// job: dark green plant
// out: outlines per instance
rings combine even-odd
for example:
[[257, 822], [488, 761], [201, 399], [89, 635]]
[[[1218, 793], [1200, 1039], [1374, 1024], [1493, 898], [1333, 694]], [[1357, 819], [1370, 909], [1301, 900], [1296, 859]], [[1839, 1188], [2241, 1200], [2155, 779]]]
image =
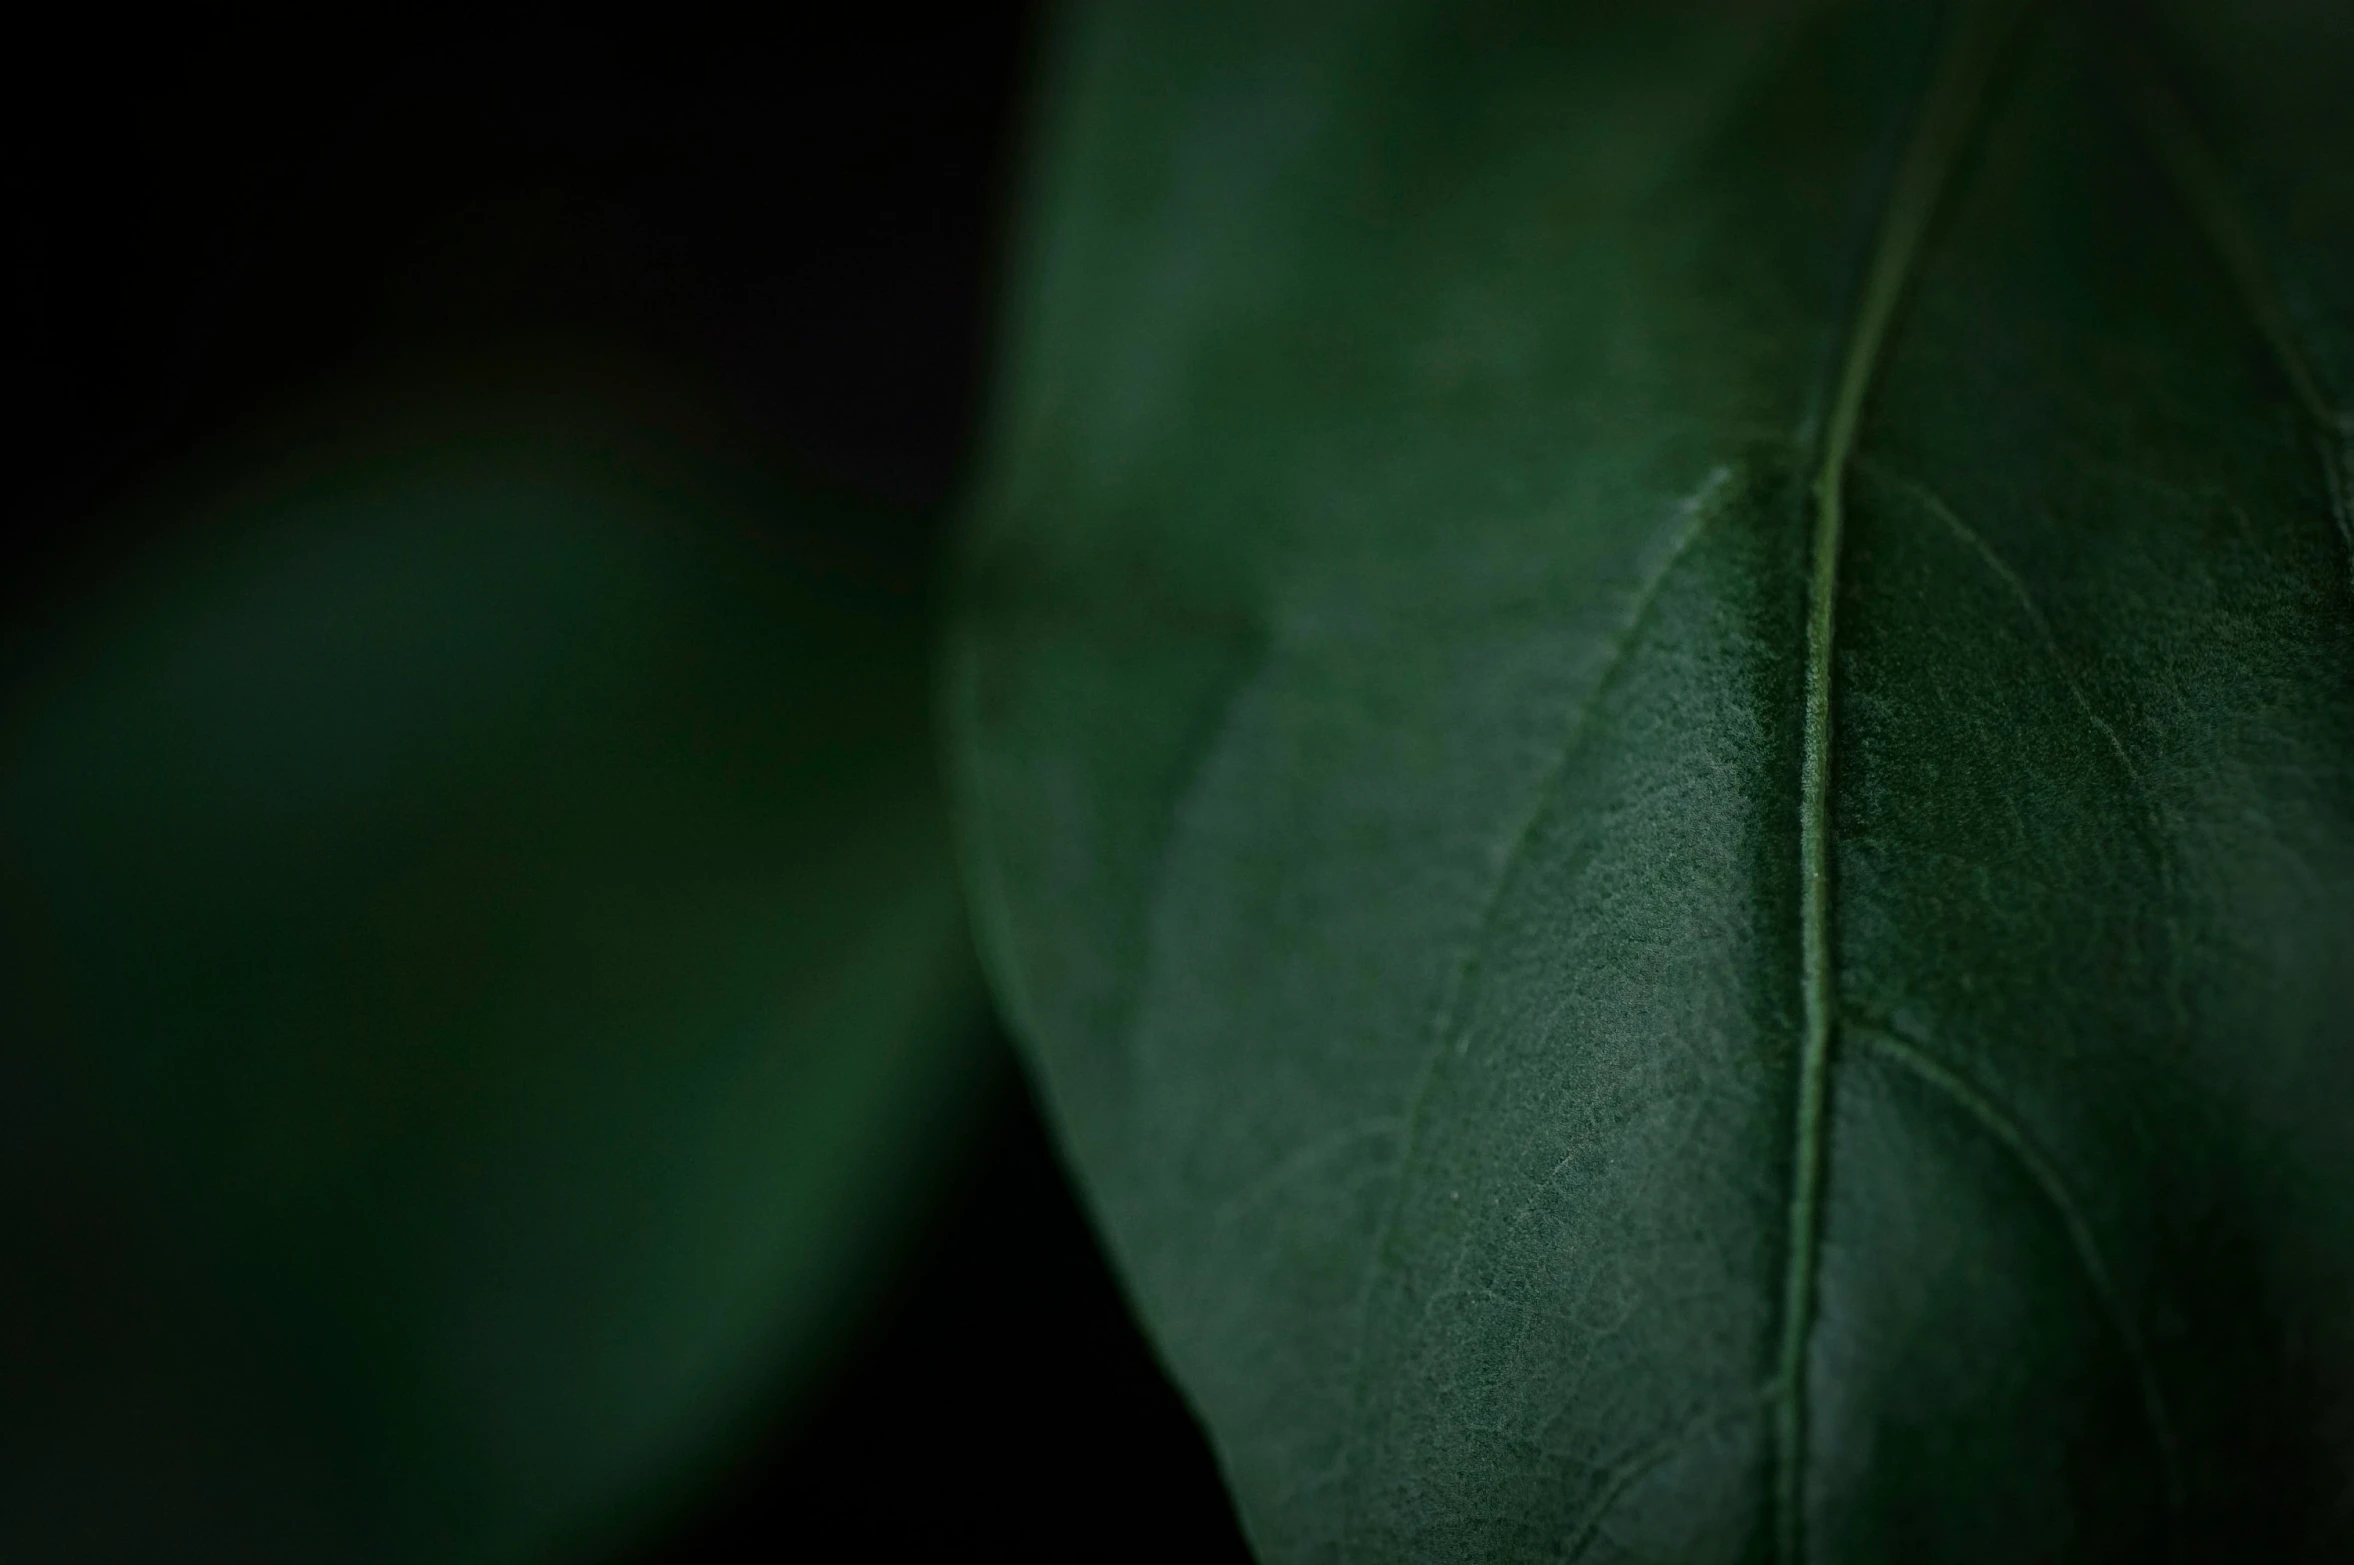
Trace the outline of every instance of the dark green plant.
[[[836, 501], [737, 481], [570, 401], [486, 406], [207, 491], [184, 546], [118, 569], [46, 629], [13, 627], [0, 776], [5, 1012], [0, 1237], [18, 1267], [0, 1323], [0, 1550], [30, 1558], [465, 1560], [543, 1555], [648, 1507], [755, 1386], [807, 1379], [951, 1145], [978, 1005], [934, 765], [944, 737], [970, 915], [988, 974], [1144, 1324], [1205, 1423], [1254, 1546], [1268, 1561], [2338, 1561], [2354, 1555], [2354, 47], [2354, 9], [2321, 1], [2091, 3], [1091, 0], [1056, 17], [1007, 310], [1007, 354], [942, 648], [910, 589], [845, 567]], [[1150, 1547], [1150, 1518], [1105, 1518], [1108, 1558]]]
[[1212, 1434], [1254, 1544], [1269, 1560], [2339, 1560], [2354, 1552], [2354, 359], [2354, 12], [2324, 4], [2200, 5], [1094, 5], [1070, 17], [1046, 114], [994, 455], [971, 542], [949, 681], [970, 890], [986, 958], [1140, 1310]]

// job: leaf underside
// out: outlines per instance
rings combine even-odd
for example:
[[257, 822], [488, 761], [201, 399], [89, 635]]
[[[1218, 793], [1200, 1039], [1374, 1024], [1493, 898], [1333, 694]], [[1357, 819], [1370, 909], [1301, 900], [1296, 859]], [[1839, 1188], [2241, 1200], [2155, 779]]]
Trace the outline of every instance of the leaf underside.
[[2344, 1558], [2354, 1535], [2354, 402], [2354, 13], [2316, 4], [2204, 7], [1402, 4], [1091, 8], [1069, 19], [1038, 172], [993, 464], [973, 530], [950, 672], [968, 863], [989, 962], [1143, 1314], [1214, 1436], [1252, 1539], [1268, 1559], [1866, 1560]]

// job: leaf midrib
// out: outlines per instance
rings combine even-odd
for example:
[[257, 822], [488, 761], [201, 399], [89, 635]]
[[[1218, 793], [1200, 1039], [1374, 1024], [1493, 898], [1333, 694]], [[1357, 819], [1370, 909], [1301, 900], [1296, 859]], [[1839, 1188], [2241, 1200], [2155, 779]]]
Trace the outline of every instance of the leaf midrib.
[[1926, 92], [1885, 207], [1852, 315], [1811, 490], [1814, 519], [1807, 627], [1800, 811], [1802, 1043], [1794, 1117], [1781, 1336], [1775, 1376], [1774, 1491], [1777, 1560], [1796, 1565], [1803, 1556], [1805, 1390], [1815, 1297], [1827, 1114], [1837, 1005], [1831, 923], [1830, 808], [1835, 612], [1844, 517], [1844, 488], [1863, 409], [1889, 330], [1951, 173], [1974, 127], [2003, 45], [2029, 7], [2028, 0], [1981, 0], [1954, 28]]

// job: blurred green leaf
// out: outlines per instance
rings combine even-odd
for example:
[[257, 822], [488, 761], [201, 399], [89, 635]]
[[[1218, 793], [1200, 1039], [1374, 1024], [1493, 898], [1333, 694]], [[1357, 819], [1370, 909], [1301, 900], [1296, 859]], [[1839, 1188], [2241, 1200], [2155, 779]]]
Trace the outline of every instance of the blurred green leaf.
[[2354, 12], [2314, 3], [2124, 8], [1897, 4], [1399, 4], [1080, 6], [1069, 15], [1035, 177], [992, 474], [979, 501], [951, 675], [961, 797], [982, 947], [1142, 1311], [1213, 1434], [1254, 1542], [1271, 1561], [2345, 1559], [2354, 1531], [2354, 646], [2347, 481], [2354, 402]]
[[0, 1236], [11, 1281], [0, 1326], [0, 1553], [12, 1559], [458, 1560], [529, 1555], [562, 1538], [594, 1544], [659, 1502], [752, 1400], [813, 1376], [949, 1150], [986, 1056], [930, 761], [921, 594], [856, 564], [863, 520], [840, 503], [768, 483], [576, 396], [380, 414], [365, 439], [257, 459], [169, 543], [74, 603], [36, 647], [0, 733], [8, 961]]

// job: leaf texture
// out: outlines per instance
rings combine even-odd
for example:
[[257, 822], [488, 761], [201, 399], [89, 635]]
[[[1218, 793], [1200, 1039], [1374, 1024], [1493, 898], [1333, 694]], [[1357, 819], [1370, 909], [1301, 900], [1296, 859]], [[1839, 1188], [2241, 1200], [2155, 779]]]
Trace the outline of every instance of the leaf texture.
[[2329, 7], [1396, 4], [1080, 8], [1068, 19], [1033, 185], [1008, 368], [948, 672], [969, 876], [989, 963], [1141, 1310], [1214, 1436], [1254, 1542], [1270, 1560], [1962, 1560], [2339, 1559], [2354, 1542], [2354, 754], [2354, 535], [2349, 526], [2354, 25]]

